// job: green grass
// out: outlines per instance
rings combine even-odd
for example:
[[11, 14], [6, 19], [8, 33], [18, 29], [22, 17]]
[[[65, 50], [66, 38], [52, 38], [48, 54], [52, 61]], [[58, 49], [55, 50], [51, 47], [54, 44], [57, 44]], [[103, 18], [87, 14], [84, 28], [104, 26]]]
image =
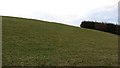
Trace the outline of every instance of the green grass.
[[39, 21], [39, 20], [26, 19], [11, 17], [7, 17], [3, 16], [2, 18], [3, 22], [2, 23], [3, 27], [3, 31], [2, 50], [3, 50], [2, 63], [3, 66], [109, 66], [118, 65], [118, 40], [117, 35], [112, 34], [95, 30], [86, 29], [70, 26], [56, 23], [52, 22]]

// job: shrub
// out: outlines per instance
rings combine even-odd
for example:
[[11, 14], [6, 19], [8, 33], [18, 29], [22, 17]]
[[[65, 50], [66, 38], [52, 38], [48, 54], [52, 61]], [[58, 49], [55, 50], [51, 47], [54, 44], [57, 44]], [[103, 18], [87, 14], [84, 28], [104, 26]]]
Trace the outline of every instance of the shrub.
[[98, 30], [107, 32], [120, 35], [120, 25], [117, 25], [110, 23], [97, 22], [89, 21], [83, 21], [80, 26], [83, 28], [86, 28]]

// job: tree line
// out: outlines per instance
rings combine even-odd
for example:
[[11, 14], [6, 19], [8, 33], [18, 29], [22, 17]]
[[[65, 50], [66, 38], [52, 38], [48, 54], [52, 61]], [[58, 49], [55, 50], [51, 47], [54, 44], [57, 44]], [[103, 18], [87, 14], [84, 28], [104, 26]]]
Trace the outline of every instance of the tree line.
[[98, 30], [111, 33], [120, 35], [120, 25], [118, 25], [110, 23], [99, 22], [89, 21], [82, 21], [81, 25], [79, 25], [83, 28], [86, 28]]

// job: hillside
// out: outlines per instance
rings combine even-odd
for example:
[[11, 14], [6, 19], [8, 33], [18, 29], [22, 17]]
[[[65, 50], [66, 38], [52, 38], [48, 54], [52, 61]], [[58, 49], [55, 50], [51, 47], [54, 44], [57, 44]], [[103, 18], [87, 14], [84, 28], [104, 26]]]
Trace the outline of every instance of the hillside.
[[52, 22], [41, 21], [37, 20], [27, 19], [11, 17], [2, 16], [3, 34], [3, 38], [2, 42], [3, 42], [2, 46], [3, 54], [2, 61], [3, 66], [90, 66], [94, 65], [92, 66], [116, 65], [118, 64], [117, 59], [118, 61], [118, 40], [117, 35], [112, 34], [95, 30], [87, 29], [60, 24]]

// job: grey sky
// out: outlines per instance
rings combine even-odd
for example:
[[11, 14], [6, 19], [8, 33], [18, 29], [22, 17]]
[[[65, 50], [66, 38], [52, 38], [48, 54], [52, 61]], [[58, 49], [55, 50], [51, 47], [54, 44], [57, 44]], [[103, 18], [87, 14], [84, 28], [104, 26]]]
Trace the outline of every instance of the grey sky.
[[79, 26], [81, 21], [84, 20], [100, 21], [107, 22], [112, 22], [116, 24], [118, 20], [117, 21], [118, 15], [118, 1], [120, 0], [0, 0], [0, 15], [11, 16], [15, 16], [19, 17], [30, 18], [42, 20], [57, 22], [66, 24], [75, 26]]

